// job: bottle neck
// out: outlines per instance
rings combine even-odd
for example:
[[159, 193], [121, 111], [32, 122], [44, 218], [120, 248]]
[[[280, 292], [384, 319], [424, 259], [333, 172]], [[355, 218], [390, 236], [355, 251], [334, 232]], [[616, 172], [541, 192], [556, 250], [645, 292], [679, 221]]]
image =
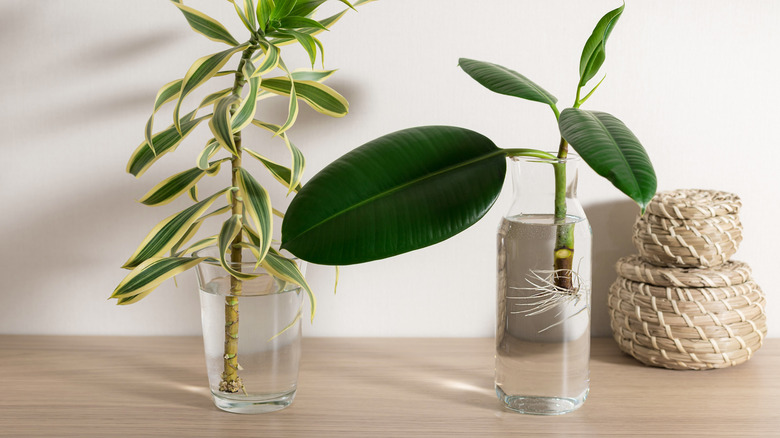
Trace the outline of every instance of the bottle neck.
[[510, 171], [512, 178], [514, 191], [513, 202], [506, 217], [521, 215], [555, 215], [556, 207], [556, 194], [559, 189], [564, 199], [566, 207], [566, 215], [584, 218], [584, 212], [577, 198], [577, 186], [578, 174], [577, 165], [580, 159], [575, 155], [571, 155], [565, 159], [559, 160], [547, 160], [530, 157], [510, 157]]

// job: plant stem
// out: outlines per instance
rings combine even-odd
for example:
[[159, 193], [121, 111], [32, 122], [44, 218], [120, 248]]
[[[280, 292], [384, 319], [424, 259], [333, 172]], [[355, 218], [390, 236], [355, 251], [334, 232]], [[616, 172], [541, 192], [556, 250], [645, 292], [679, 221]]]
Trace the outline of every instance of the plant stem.
[[556, 231], [556, 238], [554, 250], [554, 279], [556, 288], [562, 291], [571, 292], [573, 288], [572, 277], [572, 272], [574, 249], [574, 224], [566, 224], [567, 209], [566, 204], [566, 164], [564, 160], [568, 157], [568, 143], [561, 138], [557, 157], [559, 161], [554, 164], [555, 184], [555, 204], [554, 215], [557, 226]]
[[[240, 368], [238, 361], [239, 320], [239, 303], [238, 296], [242, 294], [243, 285], [241, 280], [230, 275], [230, 294], [225, 300], [225, 323], [224, 368], [220, 385], [220, 391], [234, 393], [245, 390], [241, 378], [237, 375]], [[231, 183], [234, 188], [238, 186], [238, 174], [242, 164], [242, 144], [241, 131], [234, 133], [234, 139], [236, 147], [236, 152], [231, 161]], [[255, 49], [251, 46], [243, 52], [242, 57], [236, 72], [232, 93], [240, 97], [241, 90], [246, 82], [243, 72], [244, 65], [250, 58]], [[240, 230], [231, 245], [231, 263], [235, 263], [235, 269], [241, 271], [242, 249], [240, 243], [244, 239]], [[232, 198], [232, 214], [243, 214], [241, 203], [235, 194]], [[231, 116], [235, 110], [231, 109]]]

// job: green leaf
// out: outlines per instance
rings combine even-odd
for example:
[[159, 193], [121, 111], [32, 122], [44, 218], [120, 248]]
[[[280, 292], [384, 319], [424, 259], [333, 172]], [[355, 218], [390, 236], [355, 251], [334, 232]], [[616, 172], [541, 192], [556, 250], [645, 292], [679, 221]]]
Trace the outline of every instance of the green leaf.
[[566, 108], [560, 115], [559, 126], [562, 136], [594, 171], [607, 179], [617, 188], [639, 204], [643, 211], [655, 193], [657, 182], [654, 170], [647, 153], [633, 133], [618, 119], [607, 113], [570, 108]]
[[347, 265], [385, 258], [438, 243], [468, 228], [484, 215], [494, 203], [502, 188], [506, 166], [504, 152], [489, 139], [478, 133], [463, 128], [443, 126], [428, 126], [402, 130], [376, 139], [354, 150], [327, 166], [302, 187], [289, 206], [282, 227], [282, 247], [303, 259], [314, 263], [330, 265]]
[[605, 14], [597, 24], [593, 32], [586, 42], [581, 56], [579, 70], [580, 80], [578, 86], [582, 87], [591, 79], [595, 76], [605, 60], [605, 48], [607, 40], [624, 9], [625, 4]]
[[257, 108], [257, 98], [261, 77], [251, 77], [256, 68], [250, 62], [246, 62], [244, 66], [244, 76], [248, 78], [250, 85], [248, 94], [243, 98], [230, 123], [232, 132], [238, 132], [251, 123]]
[[273, 233], [273, 224], [271, 200], [266, 190], [243, 168], [239, 168], [237, 183], [245, 212], [251, 219], [259, 233], [260, 243], [258, 245], [260, 252], [258, 257], [258, 261], [262, 260], [270, 247]]
[[312, 19], [299, 16], [290, 16], [284, 18], [280, 21], [281, 27], [289, 30], [293, 29], [305, 28], [327, 30], [327, 28], [319, 22]]
[[231, 94], [219, 100], [215, 108], [214, 116], [208, 124], [215, 138], [219, 143], [223, 147], [234, 155], [238, 155], [237, 149], [231, 126], [231, 117], [230, 113], [231, 107], [239, 101], [239, 97]]
[[[305, 166], [305, 159], [303, 154], [289, 139], [286, 133], [280, 133], [281, 127], [273, 124], [267, 123], [257, 120], [253, 120], [252, 123], [257, 126], [267, 130], [277, 136], [277, 135], [281, 137], [291, 154], [291, 173], [288, 186], [289, 188], [288, 194], [292, 192], [294, 188], [299, 186], [300, 181], [302, 177]], [[249, 151], [250, 155], [256, 154], [253, 151]]]
[[311, 306], [311, 319], [313, 320], [316, 310], [316, 298], [297, 265], [295, 262], [284, 257], [278, 252], [271, 248], [261, 264], [267, 271], [277, 277], [290, 282], [302, 287], [307, 292]]
[[181, 131], [179, 115], [181, 105], [184, 99], [188, 94], [214, 76], [227, 63], [231, 56], [240, 51], [244, 50], [249, 44], [243, 44], [215, 54], [204, 56], [193, 63], [182, 81], [182, 86], [178, 102], [174, 110], [174, 124], [177, 130]]
[[283, 184], [291, 191], [298, 191], [300, 188], [300, 184], [296, 185], [292, 188], [292, 173], [291, 169], [286, 167], [271, 160], [248, 148], [244, 148], [244, 151], [261, 162], [269, 171], [275, 179]]
[[346, 5], [351, 9], [355, 10], [355, 7], [347, 0], [338, 0], [342, 3]]
[[557, 98], [524, 76], [514, 71], [500, 65], [479, 61], [464, 58], [460, 58], [459, 65], [466, 73], [482, 85], [494, 92], [501, 94], [543, 103], [554, 106], [557, 101]]
[[315, 11], [319, 6], [323, 4], [327, 0], [298, 0], [295, 5], [290, 14], [290, 16], [307, 17]]
[[316, 61], [317, 51], [317, 46], [314, 37], [308, 34], [301, 32], [288, 29], [284, 31], [292, 36], [293, 36], [304, 49], [307, 53], [309, 57], [312, 67], [313, 67]]
[[291, 12], [295, 6], [296, 0], [275, 0], [275, 7], [271, 14], [270, 19], [271, 21], [278, 20], [288, 16]]
[[[348, 9], [344, 10], [322, 20], [318, 20], [327, 30], [341, 18], [345, 15]], [[278, 38], [272, 39], [270, 42], [278, 46], [286, 45], [296, 41], [296, 39], [290, 35], [286, 35]], [[322, 32], [322, 29], [304, 29], [300, 32], [314, 36]], [[268, 36], [274, 36], [273, 34]]]
[[218, 248], [220, 252], [220, 262], [223, 268], [231, 274], [234, 278], [245, 280], [255, 278], [260, 274], [251, 274], [235, 270], [227, 261], [225, 255], [230, 248], [234, 239], [236, 238], [241, 231], [241, 215], [234, 214], [231, 218], [224, 222], [218, 237]]
[[[309, 81], [295, 81], [295, 91], [298, 97], [308, 104], [313, 110], [332, 117], [343, 117], [349, 112], [349, 105], [346, 99], [336, 91], [326, 85], [317, 82]], [[273, 78], [265, 79], [260, 86], [263, 90], [282, 95], [289, 95], [291, 91], [291, 82], [289, 78], [277, 77]]]
[[110, 298], [117, 298], [120, 305], [129, 304], [136, 302], [150, 293], [165, 280], [172, 277], [193, 267], [207, 258], [168, 257], [170, 258], [156, 258], [147, 260], [132, 270], [120, 283], [114, 291]]
[[[248, 17], [237, 3], [233, 0], [227, 0], [233, 4], [235, 10], [240, 19], [246, 28], [252, 32], [256, 31], [253, 26], [252, 26]], [[251, 13], [255, 12], [252, 8]]]
[[216, 20], [201, 12], [187, 6], [181, 3], [174, 2], [174, 4], [183, 14], [192, 28], [194, 30], [212, 40], [225, 43], [234, 46], [239, 45], [239, 41], [235, 40], [226, 28]]
[[142, 263], [146, 260], [160, 256], [172, 248], [186, 233], [189, 228], [209, 207], [218, 197], [231, 189], [229, 188], [223, 190], [184, 210], [167, 218], [155, 226], [148, 234], [136, 250], [125, 263], [122, 268], [134, 268]]
[[257, 8], [256, 11], [257, 17], [261, 30], [265, 32], [267, 30], [267, 26], [270, 20], [271, 15], [275, 7], [275, 4], [273, 0], [258, 0]]
[[175, 149], [187, 135], [193, 131], [202, 121], [211, 118], [211, 115], [204, 116], [193, 120], [189, 120], [189, 115], [194, 113], [194, 111], [184, 117], [180, 127], [180, 131], [173, 125], [158, 133], [153, 136], [153, 141], [155, 145], [155, 152], [151, 149], [147, 141], [142, 142], [133, 153], [127, 165], [126, 171], [137, 177], [139, 177], [155, 162], [164, 154]]

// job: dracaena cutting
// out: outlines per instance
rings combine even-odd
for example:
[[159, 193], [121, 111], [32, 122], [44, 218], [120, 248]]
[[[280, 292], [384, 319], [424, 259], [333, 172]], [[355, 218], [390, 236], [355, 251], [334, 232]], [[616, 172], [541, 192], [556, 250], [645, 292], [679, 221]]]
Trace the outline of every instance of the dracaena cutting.
[[555, 278], [556, 288], [564, 292], [572, 288], [570, 271], [574, 250], [573, 227], [566, 224], [566, 188], [565, 161], [571, 145], [589, 166], [644, 208], [655, 193], [656, 177], [647, 153], [635, 136], [621, 121], [608, 113], [579, 109], [602, 82], [597, 83], [583, 97], [583, 91], [597, 74], [605, 59], [607, 40], [623, 10], [623, 6], [609, 12], [599, 21], [582, 52], [575, 100], [572, 107], [559, 111], [556, 97], [521, 74], [500, 65], [462, 58], [458, 64], [469, 75], [491, 91], [549, 105], [556, 118], [561, 136], [554, 153], [533, 149], [501, 149], [485, 136], [463, 128], [446, 126], [430, 126], [407, 129], [378, 138], [347, 154], [322, 170], [306, 184], [290, 205], [282, 229], [282, 246], [302, 258], [316, 263], [340, 265], [358, 263], [389, 257], [440, 242], [471, 226], [487, 212], [500, 194], [506, 169], [506, 157], [531, 156], [550, 161], [555, 173], [555, 216], [558, 222], [554, 254], [556, 271], [564, 273]]
[[[274, 215], [283, 216], [271, 204], [269, 193], [243, 165], [244, 158], [256, 159], [290, 193], [298, 190], [304, 168], [304, 154], [291, 142], [288, 132], [296, 121], [300, 100], [321, 114], [342, 118], [348, 111], [348, 103], [340, 94], [323, 83], [334, 71], [314, 69], [315, 62], [324, 47], [315, 36], [333, 26], [348, 10], [372, 0], [338, 0], [346, 6], [341, 12], [323, 19], [314, 19], [317, 9], [327, 0], [230, 0], [240, 20], [249, 32], [242, 43], [215, 19], [176, 0], [171, 2], [180, 10], [193, 30], [227, 48], [197, 59], [181, 78], [165, 84], [159, 91], [154, 101], [152, 114], [145, 126], [143, 142], [133, 151], [126, 170], [137, 178], [162, 157], [175, 150], [196, 127], [207, 121], [212, 135], [194, 159], [194, 166], [163, 180], [142, 197], [140, 202], [152, 206], [164, 205], [187, 193], [195, 204], [167, 218], [154, 227], [122, 267], [131, 270], [110, 296], [122, 305], [134, 303], [145, 297], [164, 281], [203, 262], [220, 263], [231, 275], [231, 295], [240, 295], [243, 281], [258, 276], [258, 271], [247, 272], [235, 268], [242, 258], [242, 249], [251, 250], [260, 266], [273, 275], [302, 287], [310, 297], [312, 317], [316, 308], [312, 291], [295, 263], [271, 246]], [[234, 392], [241, 390], [237, 357], [232, 353], [238, 340], [238, 299], [229, 296], [226, 301], [226, 348], [223, 386]], [[290, 167], [271, 160], [253, 145], [242, 142], [242, 131], [247, 128], [268, 130], [268, 141], [281, 141], [290, 152]], [[279, 125], [255, 118], [258, 100], [280, 95], [289, 101], [286, 112], [279, 117], [283, 122]], [[311, 69], [290, 70], [283, 60], [282, 46], [295, 43], [305, 50], [311, 60]], [[232, 86], [212, 92], [193, 108], [186, 98], [196, 90], [223, 76], [231, 76]], [[203, 198], [198, 195], [198, 182], [205, 176], [215, 177], [229, 164], [229, 172], [220, 173], [225, 180], [225, 187]], [[155, 115], [165, 103], [174, 103], [172, 124], [155, 133]], [[217, 234], [192, 242], [206, 220], [227, 216]], [[197, 251], [210, 246], [218, 247], [219, 259], [194, 255]]]

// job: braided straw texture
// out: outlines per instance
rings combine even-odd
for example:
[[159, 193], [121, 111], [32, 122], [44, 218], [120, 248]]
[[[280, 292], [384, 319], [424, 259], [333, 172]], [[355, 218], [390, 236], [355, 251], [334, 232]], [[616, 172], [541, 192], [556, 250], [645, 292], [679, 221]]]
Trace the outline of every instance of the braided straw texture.
[[741, 207], [741, 202], [739, 197], [731, 193], [708, 190], [688, 189], [690, 190], [677, 190], [657, 193], [647, 207], [647, 211], [651, 214], [668, 218], [686, 220], [711, 218], [727, 214], [736, 215]]
[[658, 266], [703, 267], [713, 267], [727, 262], [736, 252], [742, 240], [742, 225], [734, 214], [699, 220], [689, 220], [671, 219], [648, 214], [637, 219], [634, 225], [633, 241], [640, 255], [647, 261]]
[[720, 265], [709, 268], [669, 268], [661, 267], [648, 263], [637, 255], [620, 258], [616, 264], [616, 270], [620, 276], [630, 280], [664, 287], [668, 286], [690, 288], [716, 288], [741, 284], [747, 282], [751, 276], [751, 271], [748, 265], [742, 262], [732, 260]]
[[685, 370], [699, 370], [734, 366], [749, 360], [762, 345], [766, 334], [765, 297], [758, 285], [751, 280], [741, 284], [721, 287], [701, 288], [659, 287], [619, 277], [610, 289], [608, 300], [613, 335], [621, 349], [646, 365]]

